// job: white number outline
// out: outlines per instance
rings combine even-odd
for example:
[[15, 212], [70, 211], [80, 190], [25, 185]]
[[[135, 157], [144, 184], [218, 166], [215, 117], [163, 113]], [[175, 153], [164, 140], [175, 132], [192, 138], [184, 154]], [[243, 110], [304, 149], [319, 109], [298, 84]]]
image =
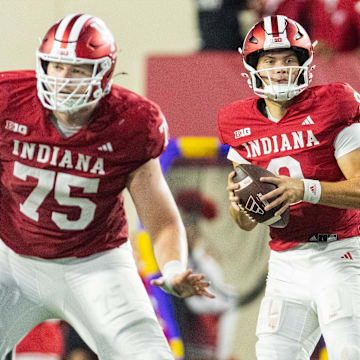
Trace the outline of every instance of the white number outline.
[[[289, 176], [293, 178], [304, 179], [304, 176], [301, 167], [301, 163], [297, 160], [294, 158], [290, 156], [286, 156], [282, 157], [276, 158], [271, 159], [268, 165], [267, 170], [268, 170], [278, 175], [280, 168], [287, 168], [289, 171]], [[301, 202], [302, 201], [297, 201], [299, 202], [292, 203], [291, 205], [297, 204]]]
[[301, 167], [301, 163], [297, 160], [294, 158], [290, 156], [286, 156], [282, 157], [276, 158], [271, 159], [266, 169], [276, 174], [278, 174], [280, 169], [283, 168], [287, 168], [289, 171], [289, 176], [293, 178], [304, 179], [304, 176]]
[[52, 221], [62, 230], [83, 230], [89, 225], [94, 218], [96, 209], [96, 204], [87, 198], [73, 197], [70, 196], [71, 186], [82, 188], [84, 193], [96, 193], [98, 189], [100, 179], [96, 178], [87, 178], [69, 174], [31, 167], [15, 161], [13, 172], [14, 176], [24, 181], [30, 176], [38, 180], [37, 184], [27, 197], [25, 201], [20, 205], [20, 211], [26, 216], [35, 221], [39, 222], [39, 214], [38, 210], [54, 187], [54, 199], [61, 205], [77, 207], [81, 209], [79, 220], [68, 220], [66, 214], [53, 211], [51, 217]]
[[354, 91], [354, 97], [357, 102], [360, 103], [360, 94], [356, 91]]

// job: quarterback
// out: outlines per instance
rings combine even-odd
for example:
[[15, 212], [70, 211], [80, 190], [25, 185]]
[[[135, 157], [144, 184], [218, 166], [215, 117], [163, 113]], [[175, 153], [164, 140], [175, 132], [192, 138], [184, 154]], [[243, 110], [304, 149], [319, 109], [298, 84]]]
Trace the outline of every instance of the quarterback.
[[122, 194], [123, 189], [127, 188], [134, 202], [141, 221], [152, 240], [156, 257], [163, 276], [152, 282], [171, 294], [182, 297], [197, 295], [213, 297], [207, 290], [209, 284], [201, 274], [193, 274], [186, 264], [187, 258], [186, 236], [176, 205], [163, 177], [158, 159], [167, 144], [168, 132], [166, 121], [158, 106], [137, 94], [118, 86], [110, 86], [117, 55], [117, 46], [111, 33], [102, 20], [87, 14], [71, 14], [54, 24], [45, 36], [37, 53], [37, 71], [13, 71], [0, 73], [0, 239], [0, 360], [16, 345], [19, 340], [37, 324], [50, 318], [62, 319], [70, 323], [100, 359], [167, 360], [173, 357], [138, 274], [128, 242], [128, 232]]
[[[222, 142], [231, 146], [228, 155], [234, 166], [241, 163], [249, 163], [266, 168], [277, 175], [259, 179], [277, 185], [276, 189], [262, 196], [260, 201], [266, 202], [274, 198], [264, 209], [269, 210], [281, 204], [280, 208], [275, 215], [280, 215], [290, 206], [290, 220], [286, 228], [270, 228], [271, 239], [270, 243], [271, 251], [266, 292], [260, 309], [257, 327], [258, 341], [256, 347], [257, 358], [261, 360], [302, 360], [309, 359], [322, 332], [325, 339], [330, 360], [360, 359], [360, 210], [360, 95], [346, 83], [336, 83], [308, 88], [312, 74], [313, 46], [308, 35], [301, 25], [291, 19], [279, 15], [266, 17], [253, 26], [246, 37], [241, 50], [249, 84], [257, 96], [230, 104], [219, 112], [218, 125], [219, 136]], [[230, 214], [241, 229], [252, 230], [256, 225], [250, 211], [239, 204], [234, 192], [240, 186], [232, 181], [235, 172], [230, 172], [227, 189], [230, 201]]]

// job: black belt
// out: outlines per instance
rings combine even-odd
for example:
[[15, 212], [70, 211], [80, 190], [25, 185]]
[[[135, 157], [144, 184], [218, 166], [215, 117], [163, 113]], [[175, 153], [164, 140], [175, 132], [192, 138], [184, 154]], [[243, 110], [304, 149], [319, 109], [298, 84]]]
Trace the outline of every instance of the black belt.
[[313, 235], [309, 237], [308, 241], [311, 242], [330, 242], [338, 240], [338, 235], [336, 234], [331, 234], [319, 233], [317, 234], [313, 234]]

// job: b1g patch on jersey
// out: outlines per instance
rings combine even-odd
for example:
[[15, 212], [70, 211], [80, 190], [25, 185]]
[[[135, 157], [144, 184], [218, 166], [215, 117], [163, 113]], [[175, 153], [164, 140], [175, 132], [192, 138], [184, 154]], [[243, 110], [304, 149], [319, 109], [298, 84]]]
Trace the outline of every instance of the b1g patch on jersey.
[[28, 131], [28, 129], [26, 125], [19, 124], [10, 120], [6, 120], [5, 123], [5, 129], [18, 133], [22, 134], [23, 135], [27, 135]]
[[248, 126], [248, 128], [244, 128], [237, 130], [234, 131], [234, 135], [235, 139], [239, 139], [239, 138], [251, 135], [251, 130]]

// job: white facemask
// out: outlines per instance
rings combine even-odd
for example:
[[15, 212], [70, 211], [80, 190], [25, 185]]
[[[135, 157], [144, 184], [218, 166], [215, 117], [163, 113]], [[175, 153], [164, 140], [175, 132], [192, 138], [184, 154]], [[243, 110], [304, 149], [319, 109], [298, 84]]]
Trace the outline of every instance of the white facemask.
[[[311, 70], [315, 67], [308, 68], [313, 58], [309, 58], [302, 66], [287, 66], [265, 69], [257, 70], [244, 62], [245, 67], [249, 71], [250, 75], [242, 74], [248, 78], [249, 87], [252, 88], [255, 94], [263, 98], [268, 98], [280, 102], [287, 101], [298, 95], [308, 87], [312, 77]], [[271, 73], [277, 70], [287, 71], [288, 77], [288, 83], [276, 84], [271, 80]], [[290, 80], [294, 78], [293, 73], [297, 71], [297, 75], [293, 81]], [[299, 83], [300, 78], [303, 80]]]

